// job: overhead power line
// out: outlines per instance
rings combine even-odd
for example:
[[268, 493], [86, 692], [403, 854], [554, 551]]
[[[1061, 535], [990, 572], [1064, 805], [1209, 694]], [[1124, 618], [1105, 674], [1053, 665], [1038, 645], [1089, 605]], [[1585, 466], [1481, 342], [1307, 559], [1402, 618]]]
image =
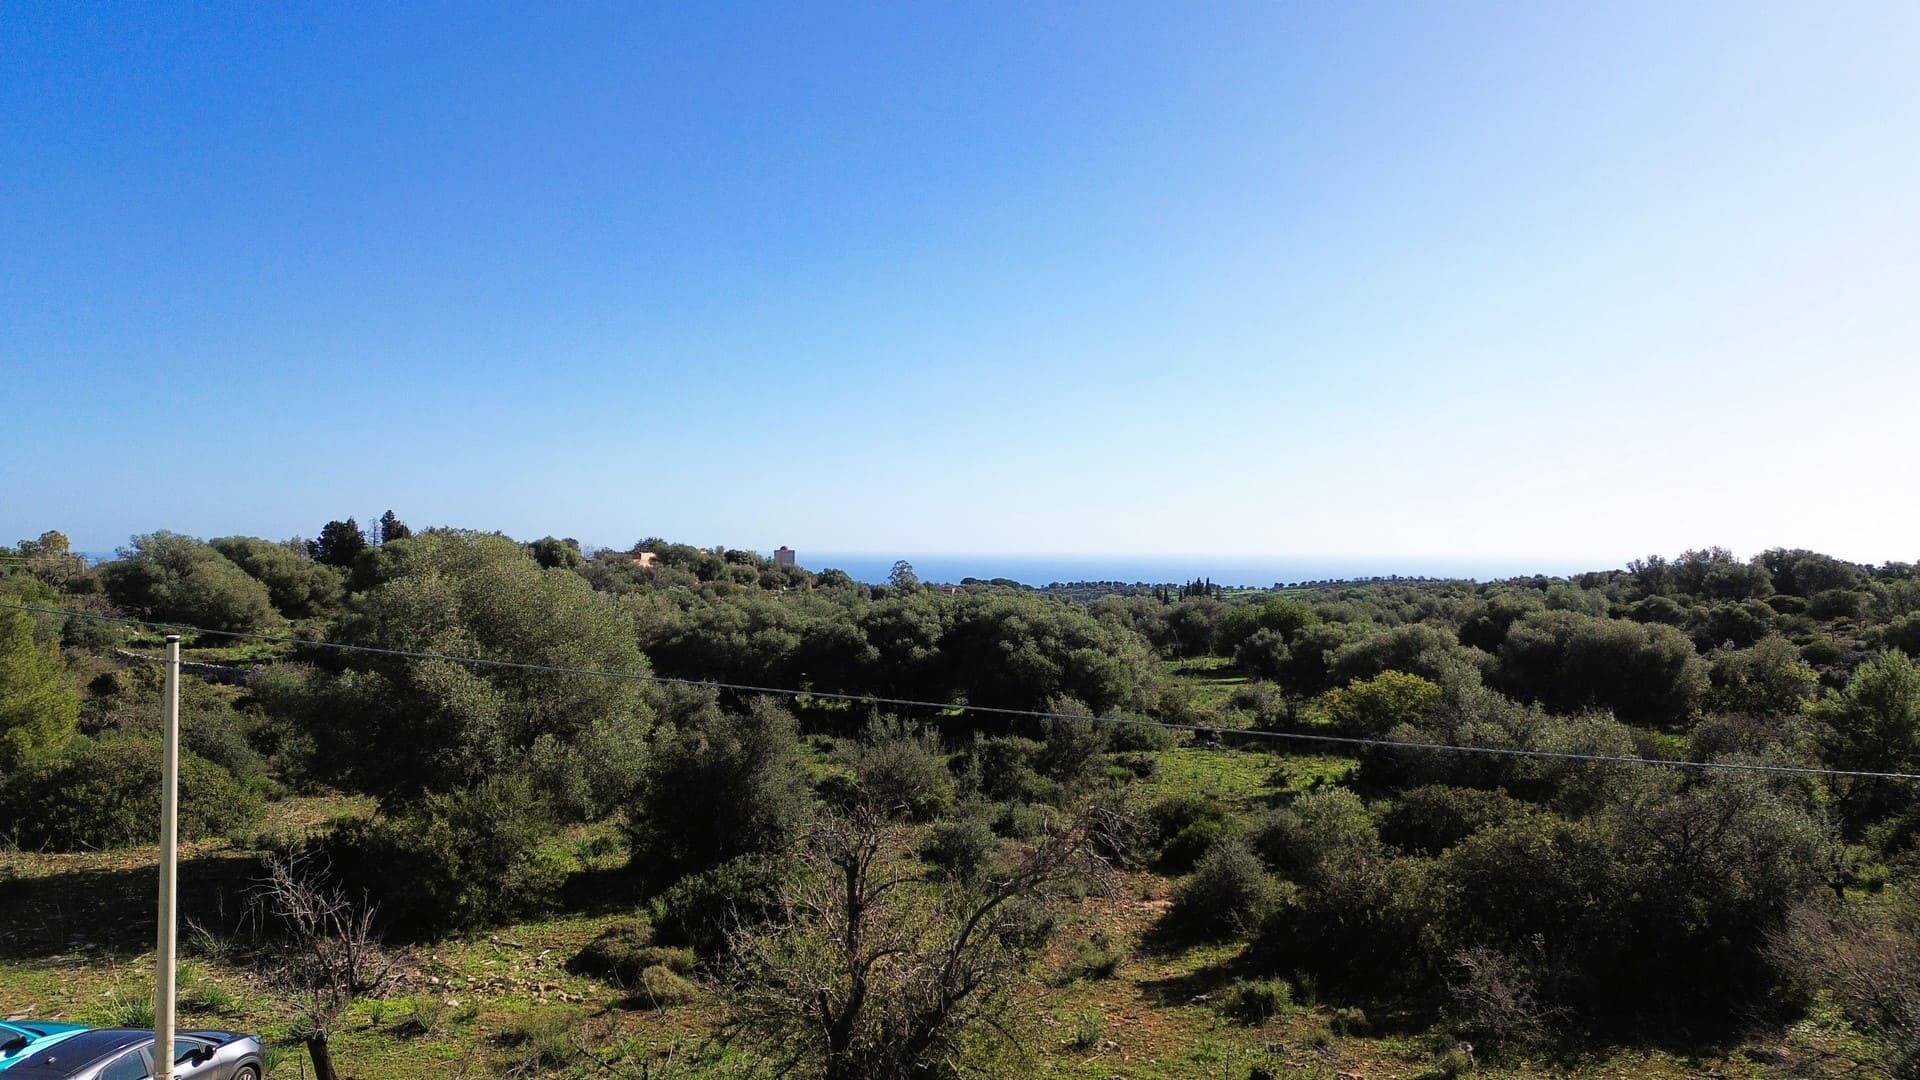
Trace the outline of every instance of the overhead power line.
[[0, 602], [0, 608], [56, 617], [78, 618], [281, 645], [532, 672], [604, 678], [645, 683], [948, 712], [1144, 727], [1235, 739], [1259, 739], [1361, 748], [1452, 753], [1607, 764], [1748, 772], [1801, 776], [1920, 781], [1920, 774], [1886, 771], [1848, 770], [1748, 762], [1678, 760], [1546, 750], [1197, 725], [1120, 716], [1093, 716], [1060, 712], [827, 691], [764, 686], [535, 662], [469, 656], [308, 639], [244, 631], [222, 630], [120, 616]]

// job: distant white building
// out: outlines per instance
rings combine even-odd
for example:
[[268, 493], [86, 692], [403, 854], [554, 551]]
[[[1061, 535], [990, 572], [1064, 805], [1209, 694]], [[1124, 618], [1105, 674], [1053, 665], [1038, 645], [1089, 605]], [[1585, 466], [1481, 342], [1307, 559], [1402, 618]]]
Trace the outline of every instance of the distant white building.
[[796, 565], [796, 552], [791, 548], [782, 544], [773, 554], [775, 565], [788, 566]]

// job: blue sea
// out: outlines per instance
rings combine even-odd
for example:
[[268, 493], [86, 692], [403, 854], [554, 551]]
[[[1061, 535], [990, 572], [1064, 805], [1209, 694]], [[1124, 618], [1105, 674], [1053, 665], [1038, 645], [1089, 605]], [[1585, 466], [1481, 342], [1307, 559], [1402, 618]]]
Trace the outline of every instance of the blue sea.
[[[1221, 586], [1266, 588], [1281, 584], [1400, 576], [1486, 581], [1533, 574], [1564, 576], [1619, 565], [1602, 559], [1484, 559], [1409, 557], [1174, 555], [1130, 556], [1106, 554], [1084, 555], [919, 553], [814, 553], [798, 551], [798, 564], [815, 572], [831, 568], [842, 570], [858, 581], [875, 584], [886, 583], [896, 560], [908, 561], [920, 580], [931, 583], [957, 583], [969, 577], [985, 580], [1004, 578], [1035, 587], [1078, 582], [1177, 584], [1206, 578]], [[81, 552], [92, 565], [118, 557], [112, 552]]]
[[1350, 580], [1393, 576], [1488, 580], [1535, 574], [1562, 576], [1610, 567], [1604, 560], [1387, 557], [1168, 555], [1140, 556], [1109, 555], [812, 553], [797, 551], [797, 563], [810, 570], [840, 569], [859, 581], [878, 584], [887, 581], [896, 560], [907, 560], [920, 580], [933, 583], [957, 583], [966, 578], [1004, 578], [1040, 588], [1054, 583], [1113, 581], [1126, 583], [1177, 584], [1203, 578], [1228, 587], [1259, 587], [1327, 580]]

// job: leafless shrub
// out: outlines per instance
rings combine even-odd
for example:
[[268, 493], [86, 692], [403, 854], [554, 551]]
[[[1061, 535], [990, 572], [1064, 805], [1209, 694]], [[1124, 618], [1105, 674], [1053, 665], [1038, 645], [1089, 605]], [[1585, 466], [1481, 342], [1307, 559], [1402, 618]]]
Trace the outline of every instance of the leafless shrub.
[[1097, 808], [1054, 826], [971, 884], [936, 880], [911, 858], [911, 835], [872, 811], [829, 820], [812, 828], [801, 844], [802, 873], [783, 889], [772, 922], [735, 932], [732, 941], [737, 1030], [827, 1080], [899, 1080], [926, 1075], [930, 1066], [964, 1057], [977, 1035], [994, 1034], [1012, 1041], [1013, 988], [1032, 947], [1033, 903], [1050, 900], [1071, 884], [1106, 875], [1118, 818]]
[[265, 864], [266, 876], [256, 883], [254, 895], [270, 930], [278, 931], [267, 951], [269, 979], [300, 999], [307, 1020], [306, 1043], [318, 1080], [337, 1080], [328, 1042], [334, 1022], [356, 999], [380, 994], [395, 972], [372, 932], [373, 908], [350, 898], [309, 855], [270, 855]]
[[1447, 983], [1457, 1028], [1490, 1043], [1518, 1043], [1540, 1038], [1563, 1009], [1541, 1000], [1537, 975], [1525, 962], [1492, 949], [1477, 946], [1453, 955], [1453, 971]]

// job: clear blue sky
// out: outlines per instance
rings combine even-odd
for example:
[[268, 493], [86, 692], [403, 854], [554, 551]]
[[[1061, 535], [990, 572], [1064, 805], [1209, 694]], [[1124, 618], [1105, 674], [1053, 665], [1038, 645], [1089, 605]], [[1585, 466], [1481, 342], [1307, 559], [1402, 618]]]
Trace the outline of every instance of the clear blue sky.
[[0, 19], [0, 543], [56, 527], [90, 550], [154, 529], [283, 537], [353, 513], [621, 544], [649, 535], [770, 550], [1261, 553], [1623, 559], [1707, 544], [1812, 546], [1860, 560], [1920, 559], [1920, 63], [1920, 6], [1905, 4], [1357, 4], [606, 5], [4, 5]]

